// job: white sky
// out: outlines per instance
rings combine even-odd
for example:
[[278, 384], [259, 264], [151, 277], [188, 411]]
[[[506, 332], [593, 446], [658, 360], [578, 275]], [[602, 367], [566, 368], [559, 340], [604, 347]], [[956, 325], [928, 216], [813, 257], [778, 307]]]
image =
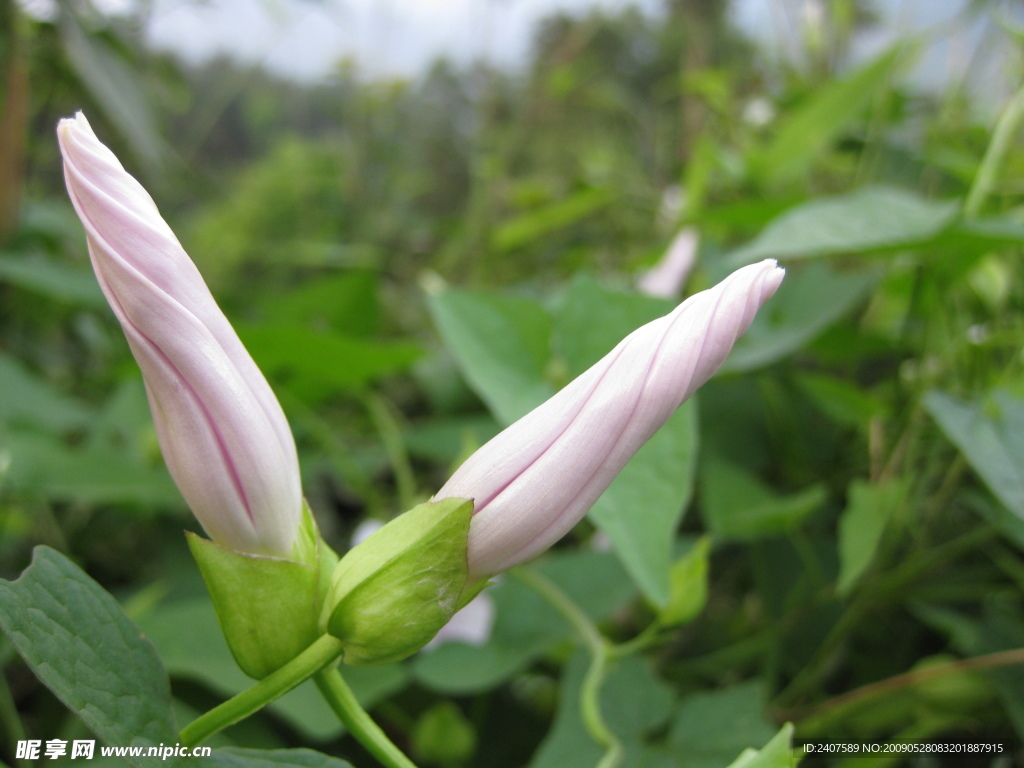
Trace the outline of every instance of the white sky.
[[[217, 0], [201, 6], [190, 0], [155, 0], [148, 36], [155, 45], [181, 50], [192, 60], [208, 56], [211, 51], [228, 48], [246, 59], [263, 62], [270, 70], [303, 78], [315, 78], [328, 73], [341, 58], [355, 59], [360, 69], [371, 75], [413, 75], [442, 53], [462, 63], [485, 56], [494, 63], [514, 64], [524, 59], [535, 20], [558, 9], [578, 12], [594, 4], [610, 8], [625, 6], [628, 0], [291, 0]], [[639, 5], [651, 9], [657, 8], [662, 0], [640, 0]]]
[[[366, 76], [414, 76], [441, 54], [463, 64], [482, 57], [493, 63], [512, 66], [524, 61], [536, 21], [558, 10], [578, 13], [595, 6], [611, 9], [627, 6], [630, 0], [93, 0], [95, 5], [112, 14], [134, 9], [141, 1], [151, 8], [146, 34], [153, 45], [174, 50], [195, 63], [226, 51], [246, 61], [260, 62], [276, 73], [305, 80], [328, 76], [342, 59], [352, 60]], [[982, 30], [942, 29], [942, 22], [955, 18], [969, 0], [873, 0], [883, 19], [878, 31], [861, 40], [860, 50], [864, 55], [878, 51], [909, 30], [933, 29], [937, 41], [927, 48], [916, 71], [917, 81], [939, 86], [950, 77], [957, 79], [969, 67], [994, 69], [1003, 65], [1001, 53], [991, 52], [986, 63], [972, 60]], [[732, 0], [732, 14], [741, 30], [776, 48], [799, 47], [791, 37], [799, 32], [802, 15], [822, 0]], [[57, 0], [19, 0], [43, 16]], [[664, 0], [631, 0], [647, 12], [657, 13], [664, 5]], [[1006, 7], [1016, 7], [1014, 23], [1024, 25], [1024, 2], [1008, 0]], [[974, 76], [983, 83], [991, 79], [984, 70]]]

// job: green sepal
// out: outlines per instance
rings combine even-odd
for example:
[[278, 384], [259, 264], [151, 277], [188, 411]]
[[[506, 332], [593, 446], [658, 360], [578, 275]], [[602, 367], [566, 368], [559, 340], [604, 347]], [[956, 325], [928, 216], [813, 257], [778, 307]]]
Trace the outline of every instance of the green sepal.
[[187, 533], [187, 541], [209, 591], [224, 635], [237, 664], [246, 674], [255, 679], [262, 679], [290, 661], [321, 636], [319, 618], [331, 573], [338, 560], [337, 555], [322, 541], [310, 511], [304, 501], [302, 521], [292, 560], [244, 553], [228, 549], [192, 533]]
[[418, 505], [381, 528], [346, 554], [336, 568], [324, 610], [323, 628], [344, 643], [343, 662], [353, 665], [385, 664], [406, 658], [427, 643], [446, 624], [453, 614], [486, 585], [486, 579], [469, 583], [467, 559], [468, 533], [473, 510], [472, 500], [446, 499]]

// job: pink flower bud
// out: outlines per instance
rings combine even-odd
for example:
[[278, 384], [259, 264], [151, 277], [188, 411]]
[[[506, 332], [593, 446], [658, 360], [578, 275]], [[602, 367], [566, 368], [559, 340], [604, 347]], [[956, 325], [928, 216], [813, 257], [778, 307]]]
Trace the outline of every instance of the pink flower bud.
[[286, 419], [268, 384], [213, 299], [202, 278], [142, 186], [126, 172], [112, 152], [97, 139], [82, 112], [59, 122], [58, 133], [69, 196], [85, 228], [91, 261], [101, 287], [121, 325], [142, 372], [164, 459], [179, 489], [207, 533], [218, 544], [244, 553], [290, 556], [302, 515], [301, 486], [295, 444]]
[[678, 298], [683, 286], [693, 267], [699, 246], [699, 235], [696, 230], [690, 227], [686, 227], [680, 230], [659, 262], [640, 275], [636, 285], [639, 292], [651, 296], [661, 298]]
[[738, 337], [746, 331], [760, 306], [775, 293], [785, 273], [772, 259], [740, 269], [713, 288], [692, 296], [669, 314], [634, 331], [601, 360], [543, 404], [500, 433], [469, 458], [444, 485], [435, 498], [472, 498], [475, 504], [468, 545], [469, 572], [475, 576], [498, 573], [536, 556], [568, 532], [585, 514], [627, 462], [682, 403], [718, 370]]

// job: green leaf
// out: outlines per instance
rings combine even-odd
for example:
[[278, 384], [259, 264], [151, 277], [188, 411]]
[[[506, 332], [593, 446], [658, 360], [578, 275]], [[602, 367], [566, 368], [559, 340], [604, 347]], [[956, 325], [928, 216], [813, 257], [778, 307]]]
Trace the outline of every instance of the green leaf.
[[453, 353], [468, 383], [484, 401], [499, 421], [507, 426], [552, 396], [556, 389], [544, 378], [550, 352], [553, 321], [538, 302], [524, 298], [448, 289], [429, 296], [429, 306], [435, 323], [445, 343]]
[[963, 454], [969, 464], [1003, 505], [1013, 514], [1012, 518], [995, 521], [1007, 536], [1024, 545], [1024, 426], [1024, 402], [1005, 392], [996, 392], [989, 400], [987, 409], [979, 402], [967, 403], [940, 392], [930, 392], [924, 399], [924, 406], [950, 440]]
[[668, 601], [656, 617], [660, 625], [667, 627], [679, 626], [692, 620], [703, 610], [708, 598], [708, 579], [710, 540], [706, 535], [696, 542], [685, 555], [678, 558], [672, 565], [670, 573], [670, 592]]
[[412, 456], [429, 460], [441, 465], [450, 466], [459, 459], [468, 457], [470, 451], [474, 450], [488, 441], [500, 431], [492, 416], [485, 414], [473, 414], [448, 417], [434, 416], [403, 430], [403, 437], [407, 449]]
[[[1021, 618], [1022, 603], [1017, 599], [989, 601], [984, 607], [979, 645], [975, 652], [980, 655], [1012, 650], [1024, 647], [1024, 622]], [[1024, 738], [1024, 669], [1018, 664], [993, 671], [989, 673], [1018, 738]]]
[[94, 416], [85, 405], [59, 391], [56, 387], [32, 372], [15, 357], [0, 352], [0, 390], [4, 393], [0, 400], [0, 424], [24, 424], [53, 431], [60, 431], [84, 427]]
[[606, 289], [590, 276], [582, 275], [575, 278], [567, 290], [555, 315], [552, 347], [565, 361], [569, 378], [575, 378], [607, 354], [625, 337], [639, 327], [668, 313], [675, 307], [674, 302], [633, 293]]
[[[639, 657], [631, 656], [618, 663], [607, 676], [600, 693], [600, 706], [610, 730], [623, 742], [627, 762], [632, 762], [641, 752], [645, 737], [663, 725], [669, 717], [673, 700], [672, 688], [656, 677], [647, 663]], [[598, 764], [603, 751], [586, 731], [580, 716], [580, 690], [588, 665], [587, 653], [579, 649], [566, 666], [560, 688], [560, 700], [553, 726], [530, 763], [528, 768], [563, 768], [567, 766], [590, 766]]]
[[990, 247], [1004, 245], [1019, 245], [1024, 244], [1024, 224], [1016, 216], [1001, 216], [981, 219], [977, 218], [959, 221], [953, 231], [954, 236], [959, 236], [975, 239], [984, 243]]
[[[105, 742], [114, 746], [146, 746], [177, 742], [177, 728], [170, 710], [170, 690], [167, 675], [154, 649], [113, 598], [80, 569], [57, 551], [41, 546], [35, 549], [32, 563], [16, 582], [0, 581], [0, 626], [37, 677]], [[127, 758], [134, 765], [145, 765], [145, 758]]]
[[219, 768], [352, 768], [351, 764], [346, 761], [307, 749], [293, 749], [263, 750], [236, 748], [221, 748], [213, 751], [212, 756], [203, 759], [208, 763], [212, 761]]
[[268, 297], [261, 302], [261, 309], [271, 324], [297, 324], [334, 330], [349, 337], [366, 337], [376, 332], [380, 324], [380, 305], [376, 275], [368, 270], [354, 270], [340, 274], [317, 278], [285, 293]]
[[109, 444], [87, 444], [80, 447], [68, 447], [65, 442], [53, 436], [12, 429], [2, 438], [3, 446], [10, 454], [9, 482], [20, 490], [38, 494], [44, 498], [94, 504], [117, 503], [132, 503], [174, 509], [184, 509], [184, 503], [166, 468], [148, 463], [139, 455], [128, 448]]
[[840, 569], [836, 590], [841, 595], [848, 595], [871, 562], [887, 524], [904, 499], [908, 484], [903, 478], [873, 485], [863, 480], [855, 480], [849, 486], [847, 506], [840, 517], [838, 539]]
[[138, 70], [109, 41], [108, 35], [85, 32], [74, 12], [63, 5], [58, 5], [63, 9], [59, 18], [59, 28], [66, 52], [75, 72], [103, 110], [110, 124], [116, 126], [121, 135], [130, 145], [136, 158], [152, 174], [159, 170], [164, 153], [164, 144], [156, 128], [156, 122]]
[[45, 297], [70, 304], [95, 308], [105, 306], [106, 302], [93, 273], [89, 270], [76, 268], [68, 263], [34, 256], [8, 255], [0, 255], [0, 280]]
[[798, 270], [789, 270], [777, 293], [758, 313], [749, 329], [739, 340], [721, 368], [722, 372], [744, 372], [765, 366], [794, 353], [848, 313], [867, 296], [878, 278], [873, 272], [840, 272], [833, 270], [823, 263], [814, 263]]
[[762, 714], [762, 686], [758, 681], [753, 681], [710, 692], [700, 692], [683, 699], [674, 716], [668, 742], [680, 761], [687, 768], [721, 768], [746, 749], [770, 742], [775, 734], [775, 730]]
[[719, 459], [711, 458], [704, 462], [701, 473], [703, 509], [704, 518], [714, 538], [720, 540], [750, 540], [783, 533], [799, 525], [802, 520], [820, 508], [826, 499], [826, 488], [819, 483], [796, 493], [782, 496], [776, 494], [742, 469]]
[[454, 498], [421, 504], [392, 520], [346, 554], [335, 569], [325, 605], [324, 616], [328, 632], [345, 643], [343, 659], [348, 665], [375, 665], [401, 660], [423, 647], [479, 589], [487, 583], [468, 584], [467, 543], [473, 508], [472, 500]]
[[498, 251], [508, 251], [523, 247], [554, 231], [566, 228], [593, 214], [613, 201], [614, 196], [611, 191], [603, 189], [583, 189], [562, 200], [550, 204], [538, 210], [530, 211], [502, 224], [495, 230], [491, 240], [491, 247]]
[[787, 723], [779, 731], [761, 750], [746, 749], [728, 768], [794, 768], [796, 763], [792, 746], [792, 739], [794, 728], [792, 724]]
[[[975, 616], [968, 616], [948, 609], [925, 605], [914, 606], [914, 613], [927, 623], [949, 634], [954, 645], [964, 656], [980, 656], [1024, 647], [1024, 607], [1017, 595], [997, 593], [983, 603], [980, 622]], [[987, 675], [994, 685], [1018, 738], [1024, 737], [1024, 669], [1019, 665], [1011, 665], [987, 671]]]
[[785, 261], [913, 247], [927, 243], [950, 225], [957, 214], [958, 201], [930, 201], [906, 191], [879, 187], [867, 187], [846, 195], [811, 200], [795, 207], [771, 222], [754, 241], [731, 254], [728, 262], [736, 267], [756, 262], [766, 258], [775, 258]]
[[879, 93], [883, 93], [896, 65], [905, 52], [903, 46], [897, 46], [840, 80], [828, 81], [800, 105], [777, 122], [777, 128], [773, 138], [762, 154], [753, 158], [753, 163], [760, 175], [773, 184], [784, 182], [803, 174], [820, 153], [832, 145], [866, 110]]
[[814, 373], [799, 373], [794, 377], [795, 382], [814, 404], [837, 423], [853, 427], [864, 427], [871, 418], [879, 414], [884, 408], [882, 400], [866, 390], [855, 381], [826, 374]]
[[683, 404], [627, 464], [587, 514], [611, 540], [616, 553], [643, 594], [655, 606], [664, 606], [669, 599], [669, 571], [671, 552], [677, 528], [692, 495], [698, 443], [697, 407], [694, 398]]
[[316, 402], [339, 393], [357, 391], [377, 379], [409, 368], [422, 354], [421, 348], [414, 343], [373, 341], [289, 324], [270, 324], [261, 326], [238, 327], [239, 336], [259, 366], [266, 374], [282, 381], [294, 394], [310, 402]]
[[[418, 680], [427, 686], [446, 693], [462, 694], [487, 690], [519, 671], [558, 642], [573, 636], [573, 629], [558, 612], [533, 590], [514, 578], [506, 578], [488, 590], [495, 604], [495, 623], [488, 643], [480, 647], [454, 642], [446, 643], [419, 655], [415, 660], [414, 672]], [[603, 621], [635, 595], [635, 590], [616, 557], [610, 554], [587, 551], [547, 554], [535, 567], [554, 582], [594, 621]]]

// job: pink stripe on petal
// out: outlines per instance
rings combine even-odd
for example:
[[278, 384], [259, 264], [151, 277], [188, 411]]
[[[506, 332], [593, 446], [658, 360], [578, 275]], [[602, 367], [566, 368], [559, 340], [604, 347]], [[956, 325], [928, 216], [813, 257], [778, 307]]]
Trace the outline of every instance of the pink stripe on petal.
[[718, 370], [738, 337], [746, 331], [758, 309], [777, 289], [785, 273], [771, 259], [739, 270], [715, 287], [690, 298], [671, 313], [634, 331], [604, 358], [545, 403], [495, 437], [462, 465], [436, 495], [437, 499], [455, 497], [474, 498], [476, 506], [469, 539], [469, 564], [474, 576], [500, 572], [533, 557], [556, 542], [580, 520], [634, 454], [693, 392]]

